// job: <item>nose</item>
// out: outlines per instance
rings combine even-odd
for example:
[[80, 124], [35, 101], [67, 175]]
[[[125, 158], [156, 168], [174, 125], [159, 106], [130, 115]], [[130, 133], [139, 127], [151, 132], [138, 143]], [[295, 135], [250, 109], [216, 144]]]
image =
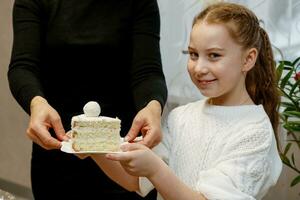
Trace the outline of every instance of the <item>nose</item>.
[[200, 75], [207, 74], [209, 72], [207, 63], [203, 60], [199, 58], [195, 64], [196, 64], [194, 68], [196, 73]]

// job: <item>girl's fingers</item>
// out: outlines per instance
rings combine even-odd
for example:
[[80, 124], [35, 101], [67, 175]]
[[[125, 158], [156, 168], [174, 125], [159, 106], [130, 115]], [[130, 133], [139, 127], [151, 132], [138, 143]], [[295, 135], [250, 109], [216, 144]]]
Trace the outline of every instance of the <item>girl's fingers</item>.
[[131, 156], [126, 152], [121, 152], [119, 153], [109, 153], [105, 155], [106, 158], [110, 160], [117, 161], [121, 161], [119, 162], [126, 161], [127, 161], [131, 159]]
[[137, 143], [124, 143], [126, 144], [121, 144], [121, 145], [120, 147], [123, 152], [125, 152], [137, 150], [145, 148], [144, 145]]

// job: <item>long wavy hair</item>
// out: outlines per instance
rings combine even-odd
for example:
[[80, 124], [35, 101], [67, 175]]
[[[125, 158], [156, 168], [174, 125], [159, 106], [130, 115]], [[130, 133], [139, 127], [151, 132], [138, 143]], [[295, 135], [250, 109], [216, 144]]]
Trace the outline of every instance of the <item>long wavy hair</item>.
[[280, 96], [277, 87], [276, 69], [270, 41], [267, 33], [259, 24], [259, 20], [253, 12], [241, 5], [230, 3], [222, 3], [224, 2], [210, 5], [194, 18], [193, 26], [201, 21], [204, 21], [208, 23], [222, 24], [227, 28], [232, 38], [245, 49], [256, 48], [258, 52], [258, 56], [254, 67], [246, 74], [246, 88], [250, 96], [255, 104], [262, 104], [271, 122], [277, 142], [277, 146], [279, 147], [278, 142], [278, 133], [279, 115], [278, 111], [280, 100]]

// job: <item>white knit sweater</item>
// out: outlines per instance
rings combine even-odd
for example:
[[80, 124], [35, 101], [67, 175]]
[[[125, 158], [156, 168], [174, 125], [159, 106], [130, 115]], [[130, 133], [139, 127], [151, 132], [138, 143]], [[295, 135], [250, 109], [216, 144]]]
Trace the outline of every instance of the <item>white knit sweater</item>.
[[[268, 117], [264, 110], [262, 105], [220, 106], [209, 105], [205, 99], [176, 108], [170, 112], [166, 123], [163, 140], [154, 150], [167, 162], [169, 166], [180, 179], [193, 190], [201, 192], [208, 199], [236, 200], [261, 199], [266, 194], [270, 187], [276, 183], [282, 170], [282, 164], [276, 147], [276, 143], [272, 127]], [[145, 178], [141, 177], [139, 194], [143, 196], [147, 194], [153, 187], [151, 183]], [[162, 199], [159, 194], [157, 199]]]

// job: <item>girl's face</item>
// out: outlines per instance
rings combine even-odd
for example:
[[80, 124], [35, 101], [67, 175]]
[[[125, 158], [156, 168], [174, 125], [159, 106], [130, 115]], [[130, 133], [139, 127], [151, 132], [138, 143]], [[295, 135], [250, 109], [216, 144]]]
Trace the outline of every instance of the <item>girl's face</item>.
[[244, 97], [248, 96], [245, 86], [245, 71], [243, 70], [245, 58], [245, 52], [240, 45], [237, 44], [231, 37], [225, 26], [218, 24], [208, 24], [202, 21], [195, 24], [192, 30], [190, 39], [188, 69], [191, 79], [193, 82], [204, 96], [211, 97], [216, 104], [223, 105], [237, 105]]

